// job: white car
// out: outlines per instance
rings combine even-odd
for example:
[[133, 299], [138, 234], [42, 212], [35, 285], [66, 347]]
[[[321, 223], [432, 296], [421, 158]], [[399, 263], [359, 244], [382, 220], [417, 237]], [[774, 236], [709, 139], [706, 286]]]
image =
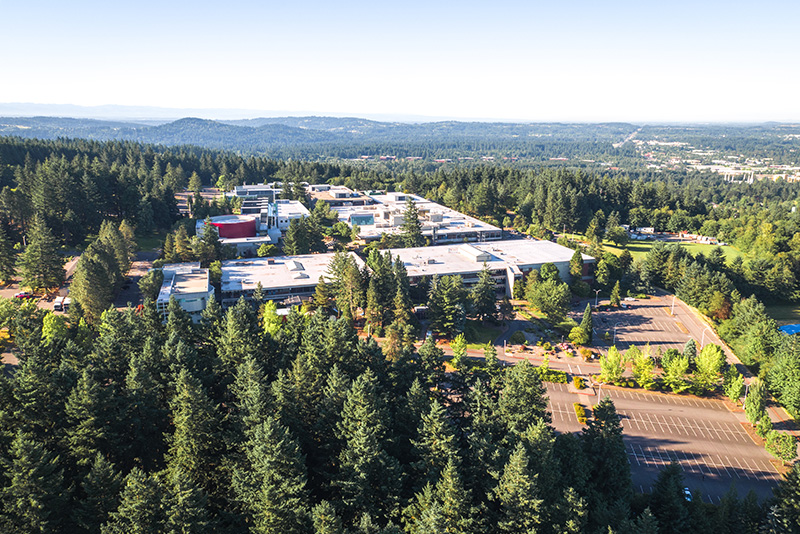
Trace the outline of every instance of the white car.
[[632, 302], [637, 300], [633, 297], [626, 297], [622, 300], [629, 302]]

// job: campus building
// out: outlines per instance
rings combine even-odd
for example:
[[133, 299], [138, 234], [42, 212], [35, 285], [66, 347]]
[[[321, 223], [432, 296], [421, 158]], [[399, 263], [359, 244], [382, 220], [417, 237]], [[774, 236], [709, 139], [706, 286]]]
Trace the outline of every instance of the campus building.
[[[540, 270], [545, 263], [553, 263], [558, 269], [561, 277], [564, 281], [569, 281], [569, 263], [575, 251], [549, 241], [521, 239], [478, 244], [467, 244], [399, 249], [390, 250], [393, 257], [398, 257], [404, 263], [411, 283], [416, 284], [424, 277], [459, 275], [467, 288], [477, 283], [478, 275], [486, 265], [491, 272], [498, 294], [510, 297], [516, 284], [523, 283], [525, 275], [534, 269]], [[583, 254], [584, 267], [583, 280], [592, 281], [594, 258]]]
[[[258, 248], [264, 244], [277, 243], [277, 237], [268, 233], [264, 235], [259, 231], [260, 221], [257, 216], [249, 214], [241, 215], [225, 215], [210, 218], [212, 225], [217, 228], [221, 244], [234, 247], [237, 255], [242, 256], [255, 255]], [[206, 224], [205, 220], [198, 220], [196, 223], [195, 234], [201, 238], [204, 234]]]
[[[367, 242], [379, 240], [382, 234], [396, 234], [401, 232], [408, 198], [413, 200], [418, 210], [423, 235], [433, 244], [494, 241], [502, 239], [502, 230], [499, 228], [416, 195], [398, 192], [369, 191], [357, 194], [370, 202], [332, 205], [340, 220], [351, 226], [357, 225], [359, 229], [359, 237]], [[346, 194], [342, 189], [352, 193], [349, 189], [339, 186], [340, 194]]]
[[[325, 275], [335, 254], [334, 253], [291, 256], [283, 256], [222, 261], [221, 295], [223, 307], [232, 305], [241, 297], [250, 298], [260, 282], [265, 298], [283, 303], [284, 305], [299, 304], [301, 300], [307, 300], [312, 297], [321, 276]], [[350, 253], [355, 259], [361, 269], [365, 263], [356, 254]]]
[[175, 298], [182, 309], [189, 313], [195, 323], [199, 321], [201, 312], [205, 309], [208, 299], [213, 295], [214, 290], [210, 283], [208, 269], [200, 269], [200, 262], [188, 262], [190, 263], [167, 264], [161, 268], [164, 278], [156, 303], [157, 310], [162, 314], [166, 315], [169, 302], [171, 298]]

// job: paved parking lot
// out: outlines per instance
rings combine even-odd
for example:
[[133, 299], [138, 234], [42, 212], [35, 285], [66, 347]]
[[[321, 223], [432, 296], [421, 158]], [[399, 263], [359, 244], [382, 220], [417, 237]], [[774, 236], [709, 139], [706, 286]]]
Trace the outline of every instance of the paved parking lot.
[[[734, 484], [742, 497], [751, 489], [762, 499], [770, 498], [772, 488], [781, 477], [770, 461], [771, 457], [764, 449], [753, 442], [742, 427], [743, 416], [729, 411], [721, 401], [654, 393], [637, 392], [605, 387], [598, 392], [601, 397], [609, 396], [614, 402], [621, 419], [625, 444], [631, 466], [634, 487], [641, 492], [649, 492], [660, 470], [672, 461], [678, 462], [684, 470], [685, 485], [694, 491], [699, 491], [706, 502], [717, 502]], [[574, 432], [580, 428], [571, 403], [582, 402], [586, 407], [597, 403], [597, 395], [590, 397], [569, 392], [564, 384], [548, 384], [549, 405], [553, 415], [553, 426], [560, 432]]]
[[685, 344], [690, 338], [689, 331], [685, 325], [680, 321], [678, 316], [671, 316], [670, 300], [659, 297], [652, 297], [648, 299], [624, 303], [630, 308], [603, 312], [595, 312], [594, 323], [596, 335], [608, 332], [612, 335], [612, 342], [623, 351], [632, 345], [641, 347], [650, 343], [654, 350], [659, 346], [666, 350], [670, 348], [674, 348], [682, 351]]

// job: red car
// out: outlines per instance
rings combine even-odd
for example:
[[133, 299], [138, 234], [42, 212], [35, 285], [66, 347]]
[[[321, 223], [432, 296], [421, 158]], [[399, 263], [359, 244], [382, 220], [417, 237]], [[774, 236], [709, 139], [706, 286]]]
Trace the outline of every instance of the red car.
[[35, 298], [33, 297], [35, 296], [28, 292], [23, 291], [15, 294], [13, 298], [28, 299]]

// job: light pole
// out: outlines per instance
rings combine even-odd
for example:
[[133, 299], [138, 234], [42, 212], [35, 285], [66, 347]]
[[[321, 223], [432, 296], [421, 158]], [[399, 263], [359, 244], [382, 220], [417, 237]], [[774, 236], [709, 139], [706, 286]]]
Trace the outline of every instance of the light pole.
[[674, 316], [674, 311], [676, 295], [673, 295], [673, 298], [671, 311], [671, 315]]
[[[621, 323], [616, 323], [614, 326], [614, 332], [613, 336], [612, 345], [615, 345], [617, 325], [618, 326]], [[625, 326], [624, 324], [623, 326]]]
[[598, 396], [597, 401], [598, 405], [600, 401], [600, 394], [602, 389], [602, 385], [604, 385], [604, 383], [600, 382], [602, 383], [599, 383], [598, 392]]
[[599, 292], [601, 291], [599, 288], [598, 290], [594, 290], [596, 294], [595, 308], [597, 308], [598, 304]]

